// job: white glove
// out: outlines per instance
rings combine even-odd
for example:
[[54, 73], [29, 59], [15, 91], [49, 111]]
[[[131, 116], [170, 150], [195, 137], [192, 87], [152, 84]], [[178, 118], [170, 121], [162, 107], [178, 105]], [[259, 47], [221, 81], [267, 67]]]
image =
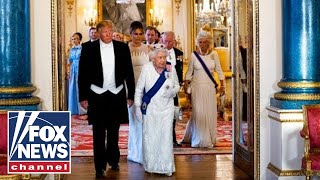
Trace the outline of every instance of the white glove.
[[247, 93], [248, 91], [247, 83], [242, 83], [242, 88], [244, 93]]
[[170, 98], [172, 98], [176, 96], [176, 91], [175, 93], [174, 89], [168, 89], [163, 95], [163, 97]]
[[140, 122], [141, 124], [143, 116], [141, 111], [140, 106], [137, 106], [135, 109], [136, 120]]

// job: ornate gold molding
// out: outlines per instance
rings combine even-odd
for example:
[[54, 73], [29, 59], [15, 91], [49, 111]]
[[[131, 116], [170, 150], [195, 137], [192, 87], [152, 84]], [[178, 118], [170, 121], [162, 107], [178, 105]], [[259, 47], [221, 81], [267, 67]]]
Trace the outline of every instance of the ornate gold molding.
[[29, 98], [12, 99], [1, 99], [0, 102], [0, 106], [14, 106], [31, 105], [36, 105], [41, 103], [40, 98], [36, 97], [31, 97]]
[[55, 38], [57, 37], [56, 30], [56, 21], [58, 14], [54, 13], [57, 11], [57, 4], [55, 4], [55, 0], [51, 0], [51, 49], [52, 67], [52, 90], [53, 106], [53, 110], [59, 110], [58, 107], [59, 100], [58, 81], [59, 76], [58, 71], [57, 49], [58, 50], [57, 44], [58, 40]]
[[275, 99], [282, 100], [320, 100], [320, 94], [304, 94], [288, 93], [275, 93], [274, 96]]
[[0, 180], [20, 180], [21, 175], [0, 175]]
[[303, 123], [303, 120], [301, 119], [288, 119], [282, 120], [278, 118], [276, 118], [272, 116], [268, 115], [269, 118], [273, 120], [277, 121], [281, 123], [295, 123], [299, 122]]
[[299, 82], [279, 82], [277, 83], [278, 87], [283, 88], [320, 88], [320, 82], [312, 82], [303, 81]]
[[179, 14], [181, 5], [180, 5], [182, 0], [175, 0], [175, 5], [177, 13], [178, 16]]
[[69, 13], [70, 18], [71, 17], [74, 3], [74, 0], [66, 0], [66, 2], [68, 7]]
[[281, 170], [271, 163], [269, 163], [267, 168], [272, 172], [278, 176], [304, 176], [303, 172], [301, 171], [303, 170]]
[[13, 94], [28, 93], [34, 93], [32, 92], [36, 91], [36, 87], [32, 86], [28, 86], [26, 87], [0, 87], [0, 93], [5, 94]]
[[277, 108], [269, 106], [270, 107], [265, 108], [268, 110], [275, 113], [282, 114], [291, 114], [302, 113], [300, 114], [304, 113], [302, 111], [302, 109], [296, 109], [292, 110], [294, 109], [286, 110]]
[[255, 99], [254, 106], [255, 104], [254, 115], [256, 120], [254, 124], [255, 124], [254, 133], [254, 176], [256, 179], [260, 179], [260, 169], [261, 171], [260, 164], [260, 48], [259, 44], [260, 44], [259, 34], [260, 30], [259, 25], [259, 0], [254, 0], [253, 3], [253, 34], [254, 48], [253, 53], [254, 51], [255, 69], [255, 79], [254, 90], [255, 94], [254, 99]]

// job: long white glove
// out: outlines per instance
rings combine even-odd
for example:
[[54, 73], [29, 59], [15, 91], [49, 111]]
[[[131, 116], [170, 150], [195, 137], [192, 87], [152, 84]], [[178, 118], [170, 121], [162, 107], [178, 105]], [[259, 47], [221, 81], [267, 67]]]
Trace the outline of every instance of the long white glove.
[[140, 122], [144, 121], [142, 120], [143, 116], [141, 111], [140, 106], [137, 106], [135, 109], [136, 120]]
[[248, 91], [247, 83], [242, 83], [242, 88], [244, 93], [247, 93]]
[[163, 95], [163, 97], [170, 98], [172, 98], [176, 96], [176, 93], [174, 89], [168, 89]]

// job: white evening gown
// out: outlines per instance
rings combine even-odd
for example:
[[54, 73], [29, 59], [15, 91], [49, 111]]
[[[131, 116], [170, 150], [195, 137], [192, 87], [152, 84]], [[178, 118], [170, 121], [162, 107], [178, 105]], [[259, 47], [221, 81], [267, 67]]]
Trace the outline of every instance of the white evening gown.
[[[143, 163], [145, 171], [152, 173], [167, 174], [165, 175], [171, 176], [174, 171], [175, 173], [175, 167], [173, 150], [172, 137], [173, 120], [174, 112], [174, 102], [172, 97], [164, 97], [164, 94], [169, 90], [175, 93], [172, 95], [174, 95], [178, 92], [180, 87], [176, 73], [174, 67], [172, 72], [167, 73], [166, 80], [159, 90], [152, 98], [147, 108], [146, 115], [143, 115], [143, 143], [144, 161]], [[135, 104], [137, 107], [141, 106], [141, 101], [143, 94], [144, 88], [147, 93], [160, 76], [156, 71], [154, 67], [152, 61], [143, 67], [142, 72], [140, 76], [136, 87], [135, 98]]]
[[[142, 120], [138, 120], [135, 114], [135, 105], [133, 105], [128, 109], [129, 119], [129, 123], [128, 144], [128, 152], [127, 159], [131, 161], [143, 164], [143, 160], [142, 139]], [[134, 71], [135, 81], [137, 84], [137, 81], [141, 73], [141, 72], [143, 65], [149, 62], [148, 49], [148, 45], [144, 44], [140, 44], [142, 45], [138, 47], [134, 47], [130, 45], [129, 46], [131, 53], [133, 67]]]
[[[191, 143], [191, 147], [213, 147], [215, 143], [216, 139], [217, 115], [217, 102], [216, 91], [215, 87], [213, 83], [206, 73], [201, 64], [194, 54], [192, 52], [191, 58], [186, 75], [186, 80], [191, 80], [191, 85], [192, 113], [191, 118], [187, 124], [182, 143]], [[208, 68], [213, 75], [214, 70], [216, 71], [220, 80], [224, 79], [223, 71], [222, 71], [217, 53], [214, 51], [208, 55], [204, 56], [200, 56]]]

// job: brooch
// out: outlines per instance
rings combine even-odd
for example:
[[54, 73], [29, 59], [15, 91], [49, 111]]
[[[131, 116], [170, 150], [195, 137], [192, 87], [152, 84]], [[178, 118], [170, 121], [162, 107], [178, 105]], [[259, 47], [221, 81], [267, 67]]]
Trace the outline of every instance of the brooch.
[[145, 102], [143, 102], [141, 108], [142, 106], [142, 110], [146, 110], [147, 108], [147, 103]]

